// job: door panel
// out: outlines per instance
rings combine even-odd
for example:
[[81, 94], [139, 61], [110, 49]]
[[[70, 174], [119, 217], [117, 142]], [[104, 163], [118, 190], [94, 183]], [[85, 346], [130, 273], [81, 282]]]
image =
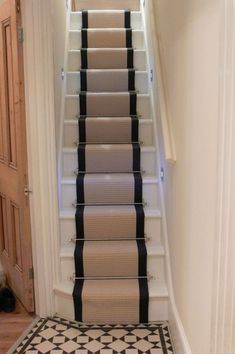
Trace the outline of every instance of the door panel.
[[28, 311], [34, 311], [34, 302], [33, 279], [31, 279], [32, 257], [30, 229], [30, 224], [29, 203], [28, 196], [24, 196], [24, 189], [27, 184], [27, 161], [26, 128], [24, 104], [23, 64], [23, 56], [22, 43], [18, 43], [17, 30], [21, 23], [20, 2], [17, 0], [6, 0], [0, 7], [0, 116], [0, 125], [1, 129], [0, 140], [0, 244], [1, 258], [8, 282], [17, 296], [21, 301]]

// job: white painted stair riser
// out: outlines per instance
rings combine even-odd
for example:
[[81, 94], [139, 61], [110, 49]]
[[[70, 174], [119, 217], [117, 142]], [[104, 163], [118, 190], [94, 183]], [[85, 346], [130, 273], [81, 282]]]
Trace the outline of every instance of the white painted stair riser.
[[[79, 143], [78, 130], [78, 122], [74, 120], [70, 120], [72, 121], [65, 121], [64, 128], [64, 147], [67, 148], [74, 148], [75, 144]], [[147, 146], [151, 146], [154, 142], [153, 137], [153, 123], [151, 119], [149, 120], [143, 120], [143, 119], [139, 121], [139, 141], [143, 143], [143, 145]]]
[[[81, 48], [81, 30], [70, 30], [69, 33], [69, 50], [77, 50]], [[144, 49], [144, 32], [141, 30], [133, 30], [132, 33], [132, 42], [133, 48], [138, 49]]]
[[[66, 95], [65, 110], [65, 115], [66, 119], [72, 120], [76, 118], [80, 113], [79, 95]], [[141, 118], [146, 118], [148, 119], [152, 118], [151, 112], [150, 97], [149, 95], [145, 94], [138, 94], [137, 97], [137, 113], [140, 117]]]
[[[161, 234], [162, 231], [161, 226], [161, 220], [160, 213], [156, 210], [152, 210], [152, 212], [145, 208], [145, 236], [150, 239], [147, 243], [148, 247], [153, 249], [158, 247], [162, 247], [162, 243]], [[75, 211], [73, 208], [61, 211], [60, 216], [60, 224], [61, 246], [62, 248], [71, 247], [72, 243], [71, 244], [71, 239], [75, 237], [76, 233], [75, 224]]]
[[[74, 177], [74, 172], [78, 170], [78, 164], [77, 149], [75, 148], [64, 148], [63, 151], [62, 172], [63, 177]], [[141, 169], [143, 172], [144, 170], [143, 177], [150, 175], [155, 176], [156, 174], [156, 155], [155, 157], [156, 152], [155, 149], [142, 148], [141, 151]]]
[[[168, 292], [165, 284], [159, 283], [156, 281], [150, 281], [149, 284], [149, 321], [163, 321], [168, 320]], [[74, 317], [74, 312], [73, 301], [72, 297], [73, 285], [71, 282], [67, 284], [64, 282], [62, 286], [55, 287], [56, 305], [57, 314], [64, 318], [73, 319]]]
[[[75, 181], [74, 179], [74, 183], [67, 182], [66, 180], [62, 180], [61, 190], [62, 208], [71, 208], [73, 204], [76, 200], [76, 186]], [[158, 190], [158, 186], [156, 182], [155, 181], [152, 183], [143, 183], [143, 198], [149, 208], [158, 208], [159, 206]]]
[[[135, 87], [138, 93], [143, 94], [147, 94], [148, 92], [148, 75], [147, 71], [137, 71], [135, 77]], [[67, 94], [75, 94], [79, 93], [80, 89], [80, 73], [73, 72], [69, 72], [68, 74], [67, 72]]]
[[[81, 57], [80, 50], [69, 50], [68, 53], [68, 59], [67, 70], [68, 72], [72, 72], [79, 71], [81, 67]], [[135, 70], [140, 71], [145, 71], [147, 66], [146, 61], [146, 54], [145, 50], [134, 50], [134, 66]]]
[[[164, 256], [162, 255], [158, 255], [154, 254], [152, 255], [148, 255], [147, 266], [147, 270], [149, 275], [154, 277], [155, 280], [162, 283], [165, 281], [165, 263]], [[71, 275], [75, 273], [73, 249], [70, 250], [72, 251], [64, 253], [62, 250], [60, 259], [61, 265], [61, 277], [62, 281], [69, 281], [71, 277]]]
[[[77, 30], [81, 29], [82, 25], [82, 13], [80, 12], [73, 12], [72, 14], [71, 12], [70, 23], [70, 30]], [[131, 28], [137, 30], [141, 30], [143, 26], [141, 12], [137, 11], [133, 11], [132, 13], [131, 11]]]

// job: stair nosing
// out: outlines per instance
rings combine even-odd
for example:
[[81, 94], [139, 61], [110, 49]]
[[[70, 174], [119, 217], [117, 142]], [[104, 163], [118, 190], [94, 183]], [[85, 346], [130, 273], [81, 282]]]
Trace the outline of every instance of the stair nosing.
[[[143, 184], [159, 184], [159, 181], [157, 177], [155, 176], [142, 176]], [[61, 185], [76, 185], [76, 177], [64, 177], [62, 178], [61, 179]], [[100, 174], [98, 171], [97, 173], [93, 173], [96, 174]], [[132, 174], [130, 173], [125, 173], [128, 174]], [[116, 174], [114, 173], [113, 173], [114, 175]], [[117, 174], [119, 174], [118, 172]]]
[[[139, 118], [139, 123], [142, 125], [149, 125], [153, 123], [153, 119], [149, 118], [145, 119], [147, 118]], [[78, 119], [64, 119], [64, 124], [67, 125], [76, 125], [77, 127], [78, 123]], [[99, 119], [99, 117], [96, 118]], [[110, 118], [112, 118], [111, 116]], [[122, 118], [121, 116], [120, 118]]]
[[[71, 209], [60, 209], [59, 212], [59, 219], [61, 220], [70, 219], [74, 220], [75, 216], [75, 212], [73, 208], [69, 208]], [[159, 209], [153, 208], [146, 208], [145, 211], [145, 217], [148, 218], [156, 218], [161, 219], [162, 217], [161, 211]]]

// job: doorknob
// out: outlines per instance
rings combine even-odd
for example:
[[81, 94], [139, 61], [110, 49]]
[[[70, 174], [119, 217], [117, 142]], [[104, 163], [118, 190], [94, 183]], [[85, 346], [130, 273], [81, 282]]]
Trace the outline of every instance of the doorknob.
[[27, 198], [31, 192], [32, 193], [31, 189], [30, 191], [29, 188], [26, 186], [24, 189], [24, 194]]

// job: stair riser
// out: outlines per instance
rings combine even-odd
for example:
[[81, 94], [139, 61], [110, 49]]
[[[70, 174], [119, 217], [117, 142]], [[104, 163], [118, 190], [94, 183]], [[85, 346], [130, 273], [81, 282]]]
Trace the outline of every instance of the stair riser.
[[[159, 282], [165, 282], [165, 278], [164, 257], [160, 256], [148, 256], [147, 266], [148, 274], [155, 277], [155, 280]], [[70, 258], [66, 257], [68, 258], [62, 256], [61, 259], [61, 273], [62, 281], [69, 281], [71, 276], [75, 273], [74, 260], [72, 253]]]
[[[75, 51], [77, 52], [69, 52], [68, 55], [68, 67], [67, 71], [71, 72], [78, 71], [80, 70], [81, 66], [81, 56], [80, 51]], [[142, 71], [146, 70], [146, 55], [144, 50], [135, 50], [134, 55], [134, 67], [136, 70], [140, 70]]]
[[[82, 16], [81, 12], [77, 12], [79, 13], [73, 13], [71, 14], [70, 23], [70, 29], [73, 30], [77, 30], [81, 29], [82, 25]], [[141, 13], [139, 12], [132, 12], [131, 15], [131, 25], [132, 29], [138, 30], [142, 29], [142, 22]]]
[[[69, 34], [69, 50], [77, 50], [81, 48], [81, 31], [79, 30], [77, 31], [70, 31]], [[132, 38], [133, 48], [138, 49], [144, 49], [144, 35], [143, 31], [139, 30], [135, 30], [131, 33], [133, 33]]]
[[[158, 199], [158, 188], [157, 184], [144, 184], [143, 187], [143, 197], [145, 202], [147, 202], [148, 206], [149, 207], [154, 208], [158, 208], [159, 204]], [[62, 185], [61, 198], [62, 196], [62, 208], [71, 208], [76, 199], [76, 187], [75, 183], [74, 185], [66, 184], [68, 185]]]
[[87, 10], [116, 10], [129, 9], [133, 11], [139, 11], [140, 7], [140, 1], [138, 0], [98, 0], [100, 1], [94, 0], [75, 0], [76, 7], [76, 11]]
[[[163, 321], [168, 320], [168, 299], [167, 297], [165, 298], [150, 298], [149, 305], [149, 321]], [[73, 319], [74, 317], [74, 313], [73, 300], [71, 295], [60, 293], [56, 291], [56, 313], [63, 318]]]
[[[74, 177], [74, 173], [78, 168], [78, 162], [77, 153], [75, 149], [74, 152], [64, 152], [63, 155], [63, 172], [62, 170], [63, 177]], [[155, 152], [143, 151], [141, 153], [141, 171], [145, 171], [145, 175], [156, 175], [156, 161]]]
[[[80, 92], [80, 73], [68, 73], [67, 76], [67, 94], [76, 94]], [[141, 94], [147, 94], [148, 92], [148, 76], [147, 72], [136, 72], [135, 86], [138, 93], [139, 92]]]
[[[64, 129], [64, 147], [69, 148], [74, 148], [74, 144], [78, 142], [78, 125], [75, 121], [74, 124], [65, 124]], [[143, 119], [141, 123], [140, 121], [139, 130], [139, 134], [140, 138], [138, 139], [145, 145], [153, 145], [153, 133], [152, 120], [151, 122], [147, 124], [143, 124]]]
[[[151, 238], [151, 239], [148, 243], [148, 248], [154, 247], [162, 245], [161, 234], [161, 218], [146, 217], [145, 220], [145, 233], [147, 237]], [[75, 224], [75, 217], [71, 218], [60, 218], [60, 223], [61, 247], [67, 247], [71, 246], [71, 244], [70, 240], [75, 237], [76, 233]]]
[[[66, 96], [65, 109], [65, 117], [70, 120], [72, 119], [76, 119], [76, 116], [79, 115], [80, 111], [79, 96], [77, 95], [73, 95], [75, 96]], [[137, 102], [137, 112], [141, 117], [142, 118], [150, 119], [151, 117], [150, 101], [150, 97], [147, 95], [138, 95]]]

